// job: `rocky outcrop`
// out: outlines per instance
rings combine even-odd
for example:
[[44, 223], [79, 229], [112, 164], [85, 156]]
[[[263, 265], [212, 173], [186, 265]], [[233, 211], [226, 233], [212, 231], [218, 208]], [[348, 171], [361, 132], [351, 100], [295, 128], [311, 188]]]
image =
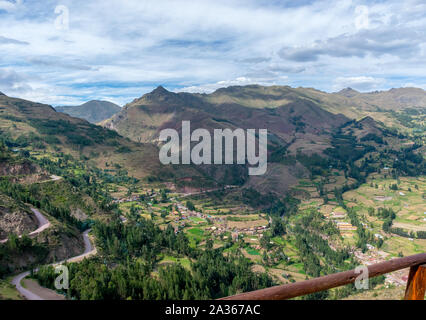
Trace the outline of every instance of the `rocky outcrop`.
[[[64, 232], [64, 230], [54, 230], [46, 237], [43, 242], [47, 243], [50, 250], [47, 261], [51, 262], [55, 262], [64, 260], [81, 254], [84, 250], [84, 243], [83, 239], [81, 235], [78, 231], [74, 232]], [[37, 241], [40, 241], [39, 237]]]
[[32, 174], [40, 172], [39, 168], [29, 161], [24, 161], [17, 163], [1, 162], [0, 165], [0, 175], [4, 176], [8, 176], [27, 175]]
[[13, 199], [3, 194], [0, 194], [0, 240], [6, 239], [10, 234], [20, 235], [31, 232], [38, 228], [38, 221], [36, 217], [29, 209], [18, 203]]
[[80, 208], [75, 208], [77, 209], [71, 209], [71, 215], [78, 220], [83, 221], [87, 219], [88, 219], [87, 213], [86, 215]]
[[17, 210], [19, 211], [8, 212], [7, 208], [0, 207], [0, 239], [5, 239], [11, 234], [20, 235], [31, 232], [37, 228], [38, 222], [35, 216], [23, 211]]

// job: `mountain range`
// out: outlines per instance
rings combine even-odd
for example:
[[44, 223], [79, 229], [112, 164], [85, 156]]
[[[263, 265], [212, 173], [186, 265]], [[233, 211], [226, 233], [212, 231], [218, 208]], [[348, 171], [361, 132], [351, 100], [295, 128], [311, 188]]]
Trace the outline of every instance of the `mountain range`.
[[[2, 134], [13, 140], [31, 140], [36, 136], [46, 148], [59, 149], [75, 156], [84, 156], [101, 168], [106, 168], [107, 162], [112, 161], [126, 168], [132, 176], [153, 181], [171, 181], [178, 185], [239, 185], [255, 189], [262, 193], [272, 192], [283, 196], [302, 178], [307, 178], [320, 160], [312, 161], [315, 157], [336, 161], [336, 154], [350, 166], [374, 148], [376, 157], [386, 148], [398, 149], [400, 145], [416, 139], [421, 142], [424, 136], [397, 135], [399, 131], [413, 129], [403, 126], [395, 116], [400, 110], [425, 108], [425, 91], [411, 88], [395, 89], [386, 92], [362, 93], [349, 89], [332, 94], [309, 88], [293, 88], [286, 86], [265, 87], [257, 85], [222, 88], [211, 94], [173, 93], [161, 86], [126, 105], [110, 118], [100, 123], [104, 128], [60, 112], [49, 106], [5, 96], [0, 96], [0, 127]], [[217, 128], [268, 129], [268, 171], [264, 176], [250, 177], [246, 174], [248, 167], [243, 165], [219, 166], [215, 165], [187, 166], [183, 165], [163, 166], [158, 159], [158, 135], [161, 129], [172, 128], [180, 131], [183, 120], [191, 120], [191, 129], [204, 128], [211, 132]], [[391, 128], [378, 118], [375, 113], [384, 115], [397, 127]], [[340, 140], [335, 137], [342, 133], [353, 140]], [[416, 152], [424, 152], [423, 147]], [[84, 111], [88, 109], [80, 107]]]
[[[315, 109], [324, 116], [315, 117], [309, 125], [315, 125], [317, 121], [322, 126], [328, 126], [334, 117], [329, 118], [321, 109], [337, 115], [343, 115], [351, 119], [360, 119], [365, 116], [370, 116], [376, 120], [384, 123], [390, 127], [406, 129], [393, 114], [409, 108], [423, 110], [426, 106], [426, 91], [416, 88], [403, 88], [377, 92], [364, 93], [348, 88], [336, 93], [328, 93], [310, 88], [293, 88], [286, 86], [273, 86], [267, 87], [256, 85], [236, 86], [218, 89], [211, 94], [176, 93], [167, 91], [162, 86], [124, 106], [122, 110], [111, 118], [102, 122], [103, 126], [110, 128], [136, 141], [152, 141], [157, 134], [159, 129], [169, 122], [180, 122], [179, 118], [187, 112], [189, 117], [200, 117], [208, 115], [211, 120], [217, 119], [221, 122], [219, 115], [226, 119], [226, 122], [238, 124], [241, 120], [240, 111], [245, 110], [258, 119], [262, 116], [270, 116], [274, 113], [284, 108], [295, 113], [292, 117], [296, 117], [300, 115], [309, 116], [310, 110]], [[280, 113], [279, 117], [287, 122], [290, 118]]]
[[[406, 88], [374, 93], [360, 93], [352, 89], [347, 89], [337, 93], [328, 93], [308, 88], [293, 88], [286, 86], [277, 86], [267, 87], [256, 85], [221, 88], [211, 94], [173, 93], [161, 86], [124, 106], [122, 110], [110, 119], [101, 122], [102, 126], [116, 131], [121, 135], [127, 137], [136, 142], [158, 144], [159, 131], [166, 128], [181, 130], [182, 121], [190, 120], [192, 129], [205, 128], [211, 132], [217, 128], [245, 129], [254, 128], [268, 129], [268, 138], [270, 162], [267, 174], [260, 177], [245, 177], [245, 168], [237, 167], [199, 166], [199, 170], [216, 181], [229, 184], [241, 183], [264, 192], [272, 190], [283, 195], [298, 179], [309, 176], [309, 165], [296, 161], [285, 161], [290, 157], [296, 157], [301, 154], [310, 157], [316, 155], [328, 158], [331, 150], [336, 147], [335, 133], [344, 130], [351, 134], [357, 131], [357, 137], [353, 145], [347, 148], [361, 148], [369, 144], [368, 137], [376, 135], [390, 145], [397, 145], [394, 134], [400, 129], [407, 129], [400, 124], [393, 114], [386, 111], [402, 110], [408, 108], [424, 108], [426, 104], [426, 92], [420, 89]], [[384, 122], [395, 124], [391, 134]], [[376, 145], [377, 150], [384, 147]], [[360, 144], [363, 138], [365, 143]], [[389, 120], [380, 121], [384, 118]]]

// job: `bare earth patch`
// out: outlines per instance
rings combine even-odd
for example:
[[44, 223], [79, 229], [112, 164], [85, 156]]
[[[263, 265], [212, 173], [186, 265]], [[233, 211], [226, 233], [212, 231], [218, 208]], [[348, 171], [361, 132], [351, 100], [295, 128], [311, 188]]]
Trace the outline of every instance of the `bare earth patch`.
[[392, 224], [394, 225], [393, 226], [398, 228], [407, 229], [411, 231], [426, 231], [426, 225], [422, 225], [418, 226], [411, 224], [396, 222]]
[[31, 279], [25, 279], [22, 281], [25, 288], [34, 293], [40, 297], [46, 300], [65, 300], [65, 297], [61, 295], [50, 289], [45, 288], [40, 286], [37, 282]]

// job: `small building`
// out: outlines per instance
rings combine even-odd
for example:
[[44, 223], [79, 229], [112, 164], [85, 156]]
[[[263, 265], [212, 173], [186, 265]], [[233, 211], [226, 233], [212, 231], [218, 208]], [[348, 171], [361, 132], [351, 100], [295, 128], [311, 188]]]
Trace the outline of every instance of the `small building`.
[[239, 236], [239, 233], [237, 232], [233, 232], [232, 235], [232, 239], [233, 241], [237, 241]]

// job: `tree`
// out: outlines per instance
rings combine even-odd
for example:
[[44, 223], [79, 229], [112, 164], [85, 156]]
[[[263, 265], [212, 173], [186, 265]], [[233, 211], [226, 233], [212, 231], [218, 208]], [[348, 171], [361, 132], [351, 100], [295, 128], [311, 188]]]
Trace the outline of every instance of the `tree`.
[[189, 200], [186, 202], [186, 208], [187, 206], [188, 210], [193, 211], [197, 210], [196, 209], [193, 203]]
[[275, 217], [273, 217], [272, 220], [271, 228], [272, 236], [281, 236], [285, 234], [285, 227], [281, 218]]

